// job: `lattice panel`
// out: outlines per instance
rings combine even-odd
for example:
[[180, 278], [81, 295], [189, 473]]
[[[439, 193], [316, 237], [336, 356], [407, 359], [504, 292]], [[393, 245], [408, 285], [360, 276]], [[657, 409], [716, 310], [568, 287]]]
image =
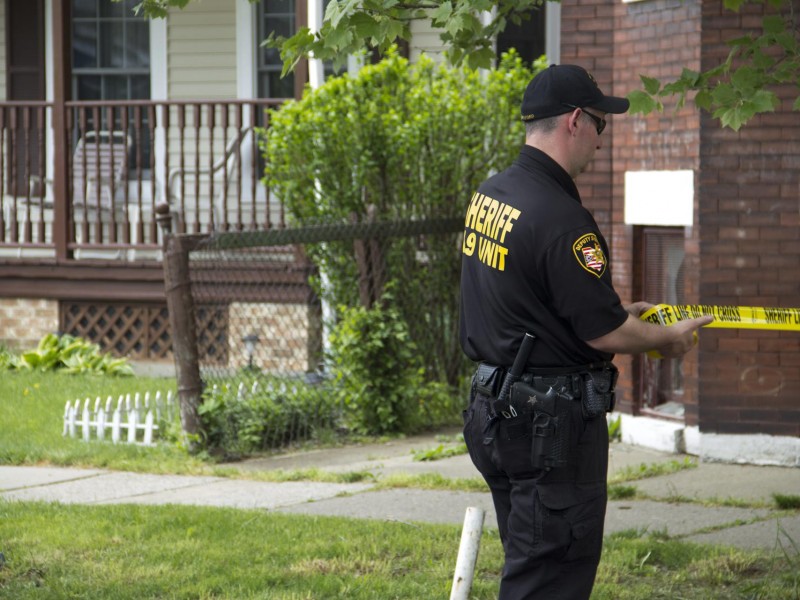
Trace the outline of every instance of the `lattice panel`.
[[83, 338], [98, 344], [104, 352], [109, 352], [116, 356], [137, 359], [153, 359], [172, 358], [171, 336], [166, 305], [106, 303], [62, 302], [60, 311], [61, 331]]
[[199, 359], [202, 364], [227, 365], [228, 361], [229, 311], [229, 305], [202, 305], [196, 307], [196, 315]]
[[[98, 344], [104, 352], [109, 352], [118, 357], [153, 360], [172, 358], [172, 342], [167, 305], [75, 302], [62, 302], [60, 309], [60, 331], [74, 335]], [[224, 305], [207, 305], [196, 307], [198, 326], [198, 347], [200, 360], [205, 363], [216, 364], [228, 364], [228, 332], [229, 326], [228, 307]]]
[[149, 313], [148, 326], [148, 347], [151, 358], [162, 357], [168, 357], [172, 358], [172, 341], [168, 310], [166, 305], [159, 307]]

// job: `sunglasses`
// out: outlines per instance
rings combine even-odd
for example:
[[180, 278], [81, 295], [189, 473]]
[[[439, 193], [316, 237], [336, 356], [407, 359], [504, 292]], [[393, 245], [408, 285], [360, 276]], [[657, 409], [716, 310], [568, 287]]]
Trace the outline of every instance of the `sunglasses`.
[[594, 122], [596, 127], [597, 133], [599, 135], [603, 132], [607, 124], [606, 120], [591, 113], [585, 110], [584, 108], [568, 104], [566, 106], [574, 109], [578, 109], [582, 110], [582, 114], [589, 116]]

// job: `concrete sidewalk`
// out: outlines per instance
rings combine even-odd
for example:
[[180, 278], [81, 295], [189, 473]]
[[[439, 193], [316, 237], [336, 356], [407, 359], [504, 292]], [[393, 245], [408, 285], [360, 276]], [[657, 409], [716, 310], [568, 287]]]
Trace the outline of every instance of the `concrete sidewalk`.
[[[478, 493], [405, 489], [376, 490], [374, 483], [264, 482], [206, 476], [183, 476], [128, 473], [94, 469], [0, 466], [0, 498], [88, 504], [180, 504], [264, 509], [289, 513], [340, 516], [388, 520], [462, 524], [466, 507], [473, 506], [486, 510], [486, 527], [497, 527], [489, 493]], [[732, 499], [774, 506], [772, 494], [800, 495], [800, 469], [792, 468], [705, 463], [676, 473], [627, 483], [647, 495], [649, 500], [610, 501], [606, 519], [606, 533], [631, 529], [665, 533], [691, 541], [796, 553], [800, 543], [800, 512], [781, 512], [772, 508], [707, 507], [699, 503], [675, 502], [679, 499], [708, 500]], [[390, 442], [295, 453], [235, 463], [242, 470], [262, 471], [279, 469], [290, 470], [313, 467], [334, 472], [368, 471], [378, 478], [397, 473], [415, 474], [429, 472], [452, 478], [467, 478], [479, 476], [466, 455], [428, 462], [413, 461], [412, 451], [436, 449], [441, 443], [432, 434]], [[682, 461], [684, 457], [621, 444], [612, 444], [610, 456], [610, 476], [623, 469], [661, 462]]]

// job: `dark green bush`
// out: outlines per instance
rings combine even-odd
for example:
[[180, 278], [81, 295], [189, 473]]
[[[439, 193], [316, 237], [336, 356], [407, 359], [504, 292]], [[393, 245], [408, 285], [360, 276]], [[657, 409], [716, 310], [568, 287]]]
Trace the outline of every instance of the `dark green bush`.
[[332, 430], [339, 426], [341, 418], [341, 408], [330, 385], [325, 382], [312, 384], [293, 379], [261, 378], [255, 389], [246, 390], [232, 387], [227, 384], [219, 384], [205, 391], [198, 411], [206, 434], [205, 446], [213, 454], [223, 454], [230, 459], [255, 452], [284, 446], [293, 442], [316, 439], [322, 432]]
[[391, 305], [394, 295], [386, 293], [383, 304], [370, 309], [362, 307], [340, 307], [340, 320], [330, 336], [330, 358], [334, 380], [346, 411], [348, 426], [360, 433], [375, 434], [410, 432], [442, 422], [452, 422], [457, 402], [449, 387], [439, 382], [428, 382], [424, 375], [423, 358], [410, 336], [407, 325], [396, 308]]

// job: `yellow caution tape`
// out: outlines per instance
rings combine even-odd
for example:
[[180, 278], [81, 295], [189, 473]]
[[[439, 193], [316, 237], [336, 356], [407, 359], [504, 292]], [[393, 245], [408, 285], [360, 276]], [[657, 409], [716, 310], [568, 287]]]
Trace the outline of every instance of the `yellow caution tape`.
[[[800, 308], [780, 308], [706, 305], [676, 305], [658, 304], [641, 315], [642, 320], [657, 324], [668, 326], [680, 321], [709, 315], [714, 317], [714, 321], [705, 326], [712, 328], [758, 329], [765, 330], [800, 331]], [[651, 351], [646, 354], [652, 358], [663, 358], [657, 351]], [[694, 339], [697, 340], [697, 332]]]
[[791, 331], [800, 331], [800, 308], [776, 308], [708, 305], [673, 305], [659, 304], [645, 312], [640, 319], [662, 325], [671, 325], [679, 321], [710, 315], [714, 317], [714, 321], [705, 326], [713, 328], [764, 329]]

